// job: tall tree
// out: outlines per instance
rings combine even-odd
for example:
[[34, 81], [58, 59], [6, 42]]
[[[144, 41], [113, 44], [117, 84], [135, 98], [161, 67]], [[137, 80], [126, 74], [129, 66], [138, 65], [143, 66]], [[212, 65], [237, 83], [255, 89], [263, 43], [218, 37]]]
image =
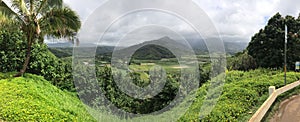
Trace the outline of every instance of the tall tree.
[[291, 16], [282, 17], [279, 13], [277, 13], [270, 19], [264, 29], [262, 29], [256, 34], [252, 37], [251, 41], [247, 48], [249, 56], [250, 55], [254, 58], [256, 62], [259, 67], [270, 68], [279, 68], [283, 67], [284, 63], [284, 54], [285, 32], [285, 25], [289, 27], [288, 31], [287, 56], [288, 68], [291, 69], [293, 68], [295, 61], [300, 60], [300, 41], [298, 37], [297, 37], [295, 33], [299, 32], [300, 27], [299, 24], [295, 18]]
[[295, 63], [296, 61], [300, 61], [300, 38], [298, 38], [298, 37], [300, 30], [299, 20], [298, 22], [294, 17], [290, 16], [286, 16], [285, 21], [286, 19], [286, 24], [288, 28], [288, 34], [287, 53], [287, 60], [288, 68], [290, 69], [294, 69]]
[[22, 31], [27, 42], [27, 51], [26, 58], [24, 62], [23, 67], [18, 74], [14, 75], [17, 77], [25, 73], [30, 60], [32, 44], [35, 42], [42, 43], [44, 42], [44, 38], [46, 35], [49, 36], [61, 38], [62, 37], [70, 37], [74, 36], [74, 33], [78, 31], [81, 27], [81, 23], [79, 18], [77, 14], [68, 7], [63, 4], [63, 0], [10, 0], [12, 4], [11, 6], [3, 1], [0, 0], [1, 4], [0, 5], [0, 10], [4, 15], [8, 16], [14, 20], [17, 26], [19, 26]]

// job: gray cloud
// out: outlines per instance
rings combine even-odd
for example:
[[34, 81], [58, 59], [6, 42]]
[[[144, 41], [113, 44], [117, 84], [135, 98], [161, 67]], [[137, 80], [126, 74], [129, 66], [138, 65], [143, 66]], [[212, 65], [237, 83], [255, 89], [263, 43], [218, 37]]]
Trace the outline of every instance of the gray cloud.
[[[238, 0], [240, 1], [232, 0], [193, 0], [200, 8], [204, 10], [214, 23], [222, 38], [227, 41], [243, 41], [248, 42], [250, 39], [259, 29], [264, 27], [268, 19], [277, 12], [279, 12], [284, 15], [290, 14], [288, 15], [299, 16], [300, 1], [290, 0]], [[124, 36], [128, 33], [143, 26], [151, 24], [164, 26], [177, 31], [177, 32], [190, 38], [198, 38], [193, 34], [196, 34], [192, 28], [186, 23], [174, 16], [159, 12], [140, 12], [132, 13], [119, 19], [119, 20], [112, 24], [111, 28], [108, 29], [103, 39], [102, 44], [109, 44], [117, 42], [114, 38]], [[89, 0], [85, 1], [79, 0], [65, 0], [65, 3], [74, 9], [80, 16], [84, 23], [89, 23], [88, 27], [85, 31], [85, 38], [84, 42], [97, 42], [100, 38], [99, 33], [104, 33], [102, 29], [108, 25], [103, 25], [103, 24], [115, 17], [120, 16], [120, 12], [127, 9], [128, 7], [145, 6], [150, 3], [145, 2], [139, 4], [132, 2], [121, 2], [115, 3], [114, 8], [107, 8], [106, 13], [102, 15], [97, 15], [97, 8], [101, 7], [106, 0]], [[143, 34], [144, 39], [155, 38], [159, 38], [160, 34], [153, 34], [154, 30], [148, 33], [146, 31], [137, 34]], [[164, 0], [152, 0], [151, 2], [156, 2], [158, 6], [163, 6], [167, 4]], [[88, 18], [98, 18], [95, 22], [84, 21]], [[195, 18], [202, 18], [200, 16], [195, 15]], [[188, 7], [190, 6], [182, 6], [182, 8]], [[212, 37], [217, 34], [211, 34]]]
[[277, 4], [277, 8], [282, 14], [287, 15], [298, 16], [300, 12], [300, 1], [298, 0], [282, 0]]

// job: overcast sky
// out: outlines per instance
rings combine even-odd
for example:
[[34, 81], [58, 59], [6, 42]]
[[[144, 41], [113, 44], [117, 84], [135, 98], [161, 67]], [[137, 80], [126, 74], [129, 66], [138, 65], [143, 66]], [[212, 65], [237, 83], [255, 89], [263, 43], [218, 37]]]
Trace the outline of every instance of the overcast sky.
[[[88, 35], [85, 33], [82, 41], [95, 43], [108, 44], [116, 43], [120, 39], [125, 37], [129, 40], [128, 35], [132, 36], [132, 42], [138, 42], [158, 38], [168, 33], [160, 32], [160, 28], [159, 25], [175, 32], [180, 35], [185, 35], [196, 40], [202, 37], [194, 35], [195, 31], [193, 29], [187, 22], [183, 21], [177, 16], [162, 12], [163, 11], [146, 11], [134, 12], [122, 17], [122, 10], [129, 8], [132, 6], [139, 6], [134, 3], [130, 3], [120, 2], [126, 0], [121, 0], [113, 6], [105, 8], [107, 14], [103, 15], [106, 17], [101, 17], [102, 15], [94, 16], [102, 10], [104, 9], [98, 9], [108, 0], [64, 0], [66, 4], [75, 10], [79, 15], [83, 23], [83, 26], [89, 26], [89, 30]], [[268, 19], [278, 12], [285, 16], [286, 15], [291, 15], [297, 18], [300, 12], [300, 0], [194, 0], [193, 2], [201, 8], [209, 17], [218, 31], [223, 40], [228, 41], [238, 41], [249, 42], [253, 35], [266, 25]], [[111, 16], [118, 17], [118, 19], [111, 22], [111, 26], [103, 32], [103, 28], [108, 26], [106, 21], [112, 21], [103, 19]], [[136, 34], [132, 33], [137, 29], [141, 30], [144, 26], [148, 27], [150, 25], [156, 25], [150, 30], [145, 31]], [[158, 0], [145, 0], [144, 5], [154, 2]], [[164, 0], [159, 0], [158, 6], [165, 4]], [[103, 33], [105, 33], [102, 38], [101, 42], [97, 42]], [[180, 9], [185, 10], [186, 5], [182, 5]], [[200, 18], [203, 16], [195, 15], [194, 18]], [[88, 21], [92, 18], [95, 21]], [[89, 24], [93, 22], [93, 26]], [[216, 33], [211, 34], [216, 36]]]

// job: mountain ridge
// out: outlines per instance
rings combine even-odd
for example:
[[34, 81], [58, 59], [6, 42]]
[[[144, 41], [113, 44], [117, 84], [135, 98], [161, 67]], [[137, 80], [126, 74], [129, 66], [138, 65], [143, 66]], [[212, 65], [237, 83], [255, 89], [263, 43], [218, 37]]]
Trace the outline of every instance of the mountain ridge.
[[[158, 39], [147, 41], [145, 41], [141, 43], [127, 47], [106, 46], [101, 46], [94, 44], [90, 44], [86, 43], [83, 47], [74, 47], [77, 48], [92, 48], [97, 47], [96, 54], [97, 55], [110, 55], [115, 51], [119, 53], [121, 53], [139, 50], [139, 47], [140, 48], [144, 47], [144, 46], [152, 44], [161, 46], [162, 47], [151, 46], [145, 47], [148, 49], [152, 49], [149, 47], [155, 48], [161, 51], [167, 51], [166, 49], [162, 49], [161, 47], [166, 48], [168, 47], [181, 49], [189, 51], [191, 51], [187, 49], [192, 49], [196, 53], [194, 54], [200, 55], [207, 54], [208, 52], [205, 41], [201, 40], [190, 40], [186, 42], [177, 40], [174, 40], [167, 36]], [[226, 53], [232, 55], [242, 51], [247, 47], [248, 43], [244, 42], [224, 41], [224, 45]], [[51, 48], [51, 52], [61, 57], [61, 54], [56, 54], [59, 53], [64, 52], [63, 56], [71, 56], [72, 54], [73, 47], [69, 47], [69, 46], [65, 47], [64, 45], [61, 46], [57, 45], [58, 43], [56, 44], [56, 46], [51, 45], [50, 47], [48, 43], [48, 48]], [[143, 54], [151, 54], [147, 52]], [[140, 55], [141, 57], [141, 53], [136, 55]], [[172, 50], [168, 50], [171, 51], [172, 53]]]

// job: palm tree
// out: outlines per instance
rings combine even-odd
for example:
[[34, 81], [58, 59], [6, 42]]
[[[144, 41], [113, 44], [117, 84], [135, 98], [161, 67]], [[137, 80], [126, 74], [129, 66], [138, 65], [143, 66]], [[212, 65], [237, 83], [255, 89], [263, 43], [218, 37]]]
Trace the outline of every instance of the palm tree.
[[11, 18], [15, 21], [16, 25], [20, 27], [24, 34], [24, 38], [26, 39], [27, 43], [27, 52], [25, 61], [21, 70], [14, 76], [17, 77], [22, 76], [25, 72], [29, 63], [31, 52], [32, 45], [34, 42], [43, 43], [45, 35], [59, 38], [64, 37], [71, 37], [80, 29], [81, 25], [80, 19], [77, 14], [68, 7], [63, 4], [63, 0], [11, 0], [11, 6], [2, 0], [0, 0], [1, 4], [0, 5], [0, 12]]

